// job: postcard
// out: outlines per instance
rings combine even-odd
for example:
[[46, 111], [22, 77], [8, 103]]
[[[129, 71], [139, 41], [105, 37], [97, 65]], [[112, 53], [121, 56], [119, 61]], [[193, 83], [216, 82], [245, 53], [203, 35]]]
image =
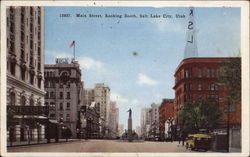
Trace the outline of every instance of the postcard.
[[1, 6], [1, 138], [1, 156], [161, 156], [249, 156], [249, 2], [220, 1], [191, 2], [176, 1], [164, 2], [134, 1], [2, 1]]

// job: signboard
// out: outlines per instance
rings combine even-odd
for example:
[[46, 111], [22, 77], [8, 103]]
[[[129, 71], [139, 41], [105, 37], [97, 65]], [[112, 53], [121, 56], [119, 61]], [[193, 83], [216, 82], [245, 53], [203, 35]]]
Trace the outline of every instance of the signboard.
[[15, 113], [15, 115], [47, 115], [49, 111], [49, 107], [47, 106], [7, 106], [7, 110], [12, 109]]
[[56, 58], [56, 63], [64, 64], [68, 64], [69, 63], [68, 60], [70, 59], [66, 58]]

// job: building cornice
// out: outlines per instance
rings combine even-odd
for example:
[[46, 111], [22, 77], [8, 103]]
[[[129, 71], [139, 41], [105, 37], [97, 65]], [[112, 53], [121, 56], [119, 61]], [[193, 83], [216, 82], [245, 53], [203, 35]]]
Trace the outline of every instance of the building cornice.
[[222, 61], [224, 61], [232, 59], [241, 59], [241, 57], [192, 57], [194, 58], [189, 58], [183, 59], [177, 67], [175, 71], [175, 74], [173, 75], [177, 75], [176, 74], [183, 65], [192, 64], [199, 64], [204, 63], [204, 64], [213, 62], [216, 63], [222, 63]]
[[18, 87], [26, 91], [31, 91], [35, 93], [33, 94], [45, 95], [45, 91], [39, 89], [34, 87], [35, 86], [30, 85], [27, 83], [17, 79], [14, 77], [8, 74], [7, 75], [7, 82], [10, 82], [8, 83], [15, 85], [13, 86]]

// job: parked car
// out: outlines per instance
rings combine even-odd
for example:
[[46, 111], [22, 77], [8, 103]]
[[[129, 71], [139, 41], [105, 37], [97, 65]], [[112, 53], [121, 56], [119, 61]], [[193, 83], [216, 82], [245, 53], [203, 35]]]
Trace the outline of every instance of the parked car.
[[211, 149], [211, 145], [212, 137], [206, 134], [189, 134], [186, 141], [186, 149], [190, 148], [191, 150], [200, 149], [207, 151], [207, 150]]

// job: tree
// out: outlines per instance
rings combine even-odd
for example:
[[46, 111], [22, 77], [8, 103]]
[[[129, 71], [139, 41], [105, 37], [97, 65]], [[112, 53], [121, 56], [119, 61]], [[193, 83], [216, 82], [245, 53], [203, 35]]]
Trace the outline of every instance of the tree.
[[186, 104], [185, 103], [179, 113], [179, 119], [182, 127], [182, 131], [186, 133], [193, 133], [197, 132], [201, 129], [204, 129], [213, 130], [213, 129], [219, 122], [221, 120], [222, 114], [221, 110], [218, 108], [217, 104], [207, 100], [196, 103], [192, 103], [190, 102]]
[[223, 61], [223, 65], [221, 69], [221, 73], [219, 77], [219, 81], [221, 85], [226, 87], [230, 89], [227, 99], [230, 99], [230, 102], [233, 103], [241, 103], [241, 58], [239, 57], [234, 57], [236, 58], [231, 58], [230, 60], [226, 60], [224, 63]]
[[7, 125], [8, 127], [11, 126], [14, 121], [15, 111], [13, 109], [9, 108], [7, 110]]

